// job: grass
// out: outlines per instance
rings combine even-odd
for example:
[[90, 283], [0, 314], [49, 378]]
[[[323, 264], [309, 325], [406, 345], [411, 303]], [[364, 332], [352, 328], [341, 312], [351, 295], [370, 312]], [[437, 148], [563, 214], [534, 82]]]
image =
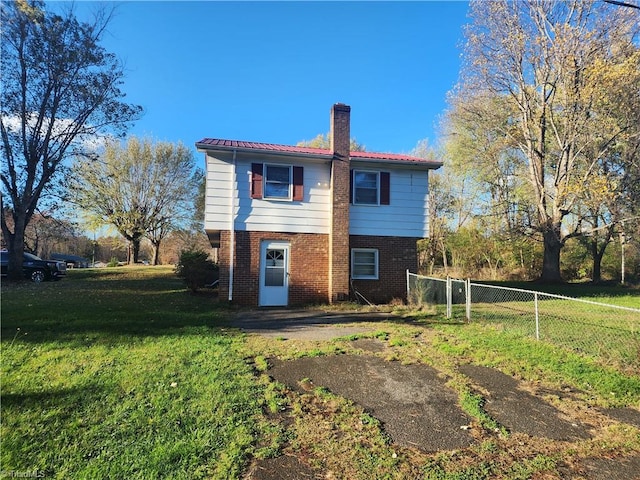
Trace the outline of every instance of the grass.
[[237, 478], [261, 428], [261, 391], [249, 367], [237, 353], [243, 340], [218, 326], [225, 313], [210, 297], [189, 295], [168, 269], [139, 268], [98, 271], [71, 271], [68, 279], [56, 283], [9, 285], [2, 286], [2, 471], [36, 471], [55, 478]]
[[[605, 363], [633, 371], [640, 371], [640, 289], [636, 287], [607, 286], [583, 284], [547, 285], [522, 282], [491, 282], [497, 286], [506, 288], [494, 288], [486, 284], [475, 283], [471, 284], [471, 318], [473, 322], [488, 322], [509, 334], [532, 337], [596, 358]], [[421, 300], [423, 294], [434, 303], [437, 312], [444, 312], [445, 294], [445, 281], [415, 281], [414, 290]], [[454, 285], [453, 300], [459, 303], [452, 305], [453, 318], [461, 319], [466, 317], [464, 290], [459, 282]], [[577, 298], [579, 301], [541, 294], [535, 295], [533, 290]]]
[[269, 359], [340, 354], [364, 354], [351, 343], [361, 336], [344, 337], [327, 343], [246, 336], [225, 327], [225, 320], [232, 312], [209, 293], [189, 294], [170, 268], [140, 267], [97, 270], [72, 270], [63, 282], [13, 285], [2, 283], [2, 435], [1, 469], [4, 474], [34, 472], [50, 478], [241, 478], [251, 459], [290, 454], [325, 472], [333, 472], [336, 478], [425, 478], [429, 479], [554, 478], [558, 467], [588, 457], [614, 457], [640, 451], [640, 429], [613, 422], [595, 431], [593, 439], [571, 444], [510, 434], [484, 410], [484, 397], [457, 368], [462, 363], [492, 366], [523, 381], [523, 385], [541, 385], [551, 389], [573, 388], [578, 392], [568, 399], [547, 398], [563, 411], [580, 415], [593, 414], [594, 408], [617, 407], [640, 408], [640, 376], [604, 365], [594, 358], [503, 332], [493, 324], [467, 324], [444, 319], [438, 310], [404, 311], [405, 318], [372, 324], [372, 333], [363, 336], [382, 342], [386, 350], [375, 354], [389, 361], [428, 364], [438, 369], [458, 396], [461, 407], [474, 419], [475, 444], [468, 449], [430, 454], [394, 445], [379, 421], [357, 405], [318, 386], [300, 394], [268, 378]]
[[544, 284], [537, 282], [528, 282], [506, 281], [502, 282], [493, 281], [489, 282], [473, 282], [476, 283], [485, 283], [510, 288], [516, 288], [526, 290], [535, 291], [559, 295], [615, 305], [640, 309], [640, 285], [632, 286], [624, 286], [617, 284], [566, 283], [562, 284]]

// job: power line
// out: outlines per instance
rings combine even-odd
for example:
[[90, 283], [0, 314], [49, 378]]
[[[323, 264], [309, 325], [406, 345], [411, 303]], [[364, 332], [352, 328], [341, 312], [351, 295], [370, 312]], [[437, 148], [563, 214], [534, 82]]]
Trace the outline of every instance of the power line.
[[640, 6], [626, 2], [617, 0], [602, 0], [606, 3], [612, 4], [620, 6], [633, 8], [640, 9]]

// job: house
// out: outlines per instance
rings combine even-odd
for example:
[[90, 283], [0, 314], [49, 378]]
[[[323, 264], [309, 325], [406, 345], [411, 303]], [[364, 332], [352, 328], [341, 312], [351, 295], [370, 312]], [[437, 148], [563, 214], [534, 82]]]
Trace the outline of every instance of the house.
[[336, 103], [331, 109], [331, 149], [326, 149], [207, 138], [196, 143], [197, 150], [206, 155], [206, 188], [205, 229], [213, 247], [219, 247], [220, 297], [238, 304], [256, 306], [279, 306], [342, 301], [353, 297], [356, 291], [374, 304], [406, 297], [406, 270], [417, 271], [417, 240], [428, 236], [428, 172], [441, 166], [437, 161], [397, 154], [350, 151], [350, 106]]

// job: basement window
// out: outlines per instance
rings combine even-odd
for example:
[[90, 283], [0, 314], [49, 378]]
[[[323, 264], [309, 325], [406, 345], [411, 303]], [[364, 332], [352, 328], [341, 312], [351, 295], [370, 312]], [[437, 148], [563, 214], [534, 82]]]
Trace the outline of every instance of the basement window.
[[351, 249], [351, 279], [363, 279], [378, 280], [378, 249], [359, 249]]

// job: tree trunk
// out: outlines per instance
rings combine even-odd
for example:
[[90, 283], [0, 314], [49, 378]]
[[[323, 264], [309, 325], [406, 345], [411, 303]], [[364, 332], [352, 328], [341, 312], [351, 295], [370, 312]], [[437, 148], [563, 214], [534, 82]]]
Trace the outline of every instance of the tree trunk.
[[602, 244], [601, 248], [599, 248], [597, 237], [592, 238], [591, 243], [591, 250], [593, 263], [592, 282], [594, 283], [598, 283], [602, 280], [601, 275], [601, 267], [602, 259], [604, 255], [606, 249], [611, 240], [612, 236], [608, 231], [607, 235]]
[[139, 258], [139, 254], [141, 242], [141, 238], [134, 238], [129, 241], [128, 254], [128, 264], [133, 265], [137, 263]]
[[560, 257], [561, 249], [563, 245], [560, 239], [560, 225], [558, 224], [548, 228], [543, 232], [544, 242], [544, 250], [542, 272], [539, 280], [544, 283], [560, 283], [563, 281], [561, 276], [560, 265]]
[[601, 263], [604, 251], [604, 249], [600, 250], [598, 247], [598, 241], [594, 238], [591, 242], [591, 247], [593, 263], [592, 282], [595, 283], [599, 283], [601, 280]]
[[7, 274], [7, 280], [13, 282], [19, 282], [24, 280], [23, 267], [24, 235], [26, 227], [26, 222], [23, 215], [13, 215], [14, 225], [14, 232], [10, 232], [4, 217], [2, 223], [2, 228], [8, 248], [9, 256]]
[[161, 241], [160, 240], [156, 240], [151, 242], [153, 247], [153, 252], [152, 265], [154, 266], [159, 265], [159, 257], [160, 245]]
[[442, 251], [443, 259], [443, 264], [445, 272], [448, 276], [448, 264], [446, 248], [443, 240], [441, 239], [440, 238], [440, 243]]

